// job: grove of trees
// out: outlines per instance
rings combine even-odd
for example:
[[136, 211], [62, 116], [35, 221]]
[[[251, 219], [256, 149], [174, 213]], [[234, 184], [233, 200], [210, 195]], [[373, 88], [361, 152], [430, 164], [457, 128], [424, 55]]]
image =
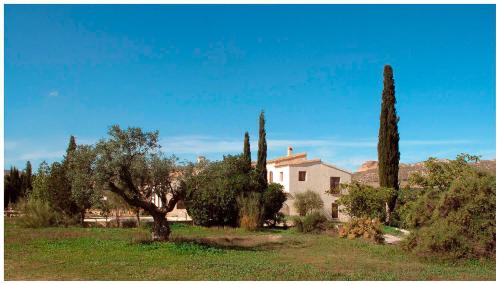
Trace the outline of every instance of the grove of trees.
[[[166, 156], [160, 148], [158, 132], [145, 132], [138, 128], [123, 129], [116, 125], [109, 128], [107, 137], [92, 145], [77, 145], [75, 137], [71, 136], [65, 156], [61, 162], [55, 162], [50, 165], [42, 161], [34, 179], [31, 175], [31, 166], [28, 162], [26, 171], [21, 173], [14, 167], [6, 182], [6, 201], [13, 203], [24, 197], [22, 208], [26, 213], [23, 217], [25, 225], [69, 224], [79, 221], [83, 226], [86, 212], [92, 208], [96, 208], [107, 217], [111, 209], [125, 205], [138, 214], [142, 210], [153, 217], [152, 240], [167, 240], [170, 234], [170, 228], [166, 215], [171, 212], [179, 201], [184, 201], [188, 212], [196, 224], [207, 226], [219, 225], [226, 226], [241, 226], [243, 220], [254, 219], [253, 229], [261, 228], [264, 224], [274, 225], [281, 220], [278, 212], [286, 198], [281, 185], [267, 185], [265, 122], [262, 111], [259, 120], [259, 153], [256, 167], [252, 167], [249, 134], [245, 133], [242, 155], [225, 155], [222, 161], [211, 162], [206, 160], [196, 163], [182, 163], [174, 156]], [[158, 197], [161, 203], [153, 203], [153, 196]], [[257, 210], [247, 210], [256, 205]]]

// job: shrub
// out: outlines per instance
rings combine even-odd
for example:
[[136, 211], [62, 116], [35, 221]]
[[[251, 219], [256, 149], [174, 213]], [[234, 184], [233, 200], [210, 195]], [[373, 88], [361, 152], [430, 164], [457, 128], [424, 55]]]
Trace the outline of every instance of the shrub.
[[18, 220], [19, 225], [23, 227], [29, 228], [33, 228], [46, 227], [56, 225], [58, 220], [56, 215], [47, 202], [35, 199], [28, 200], [21, 200], [15, 207], [22, 213]]
[[261, 199], [261, 195], [257, 193], [253, 192], [248, 194], [238, 197], [238, 205], [240, 209], [240, 226], [248, 230], [256, 230], [260, 228], [262, 224], [262, 220]]
[[239, 156], [233, 156], [227, 155], [222, 161], [209, 163], [203, 166], [196, 175], [188, 178], [185, 182], [186, 189], [185, 202], [188, 214], [192, 217], [195, 224], [206, 226], [237, 226], [239, 221], [239, 211], [237, 201], [237, 197], [248, 189], [251, 182], [250, 176], [246, 171], [247, 167], [244, 160]]
[[496, 187], [495, 176], [471, 166], [470, 162], [477, 162], [477, 158], [469, 155], [459, 155], [455, 161], [443, 162], [431, 159], [426, 162], [427, 174], [419, 174], [412, 178], [414, 185], [421, 187], [420, 194], [414, 202], [410, 202], [403, 206], [405, 215], [402, 217], [408, 227], [412, 228], [410, 236], [403, 244], [404, 248], [420, 255], [437, 255], [444, 258], [495, 258], [496, 248]]
[[323, 202], [319, 194], [310, 190], [306, 190], [308, 191], [301, 193], [297, 193], [295, 196], [294, 202], [294, 206], [297, 210], [298, 211], [300, 216], [304, 216], [311, 212], [315, 210], [321, 209], [323, 206]]
[[326, 224], [327, 220], [325, 216], [319, 212], [317, 211], [313, 211], [315, 212], [310, 213], [303, 217], [294, 217], [294, 223], [296, 228], [298, 232], [307, 233], [317, 233], [325, 230], [326, 228]]
[[353, 239], [360, 238], [377, 243], [383, 243], [384, 239], [381, 225], [380, 221], [376, 219], [364, 218], [354, 218], [350, 221], [339, 228], [339, 236], [343, 238]]
[[387, 188], [377, 188], [362, 184], [358, 182], [353, 182], [342, 186], [347, 189], [347, 194], [341, 196], [341, 197], [338, 201], [339, 205], [345, 206], [344, 211], [348, 213], [352, 217], [358, 217], [356, 218], [367, 217], [373, 219], [385, 220], [386, 214], [386, 204], [392, 196], [394, 190]]
[[283, 190], [283, 185], [275, 183], [270, 183], [268, 187], [263, 194], [262, 202], [263, 204], [263, 217], [264, 221], [269, 225], [275, 225], [278, 223], [283, 221], [284, 216], [279, 212], [287, 198], [286, 194]]

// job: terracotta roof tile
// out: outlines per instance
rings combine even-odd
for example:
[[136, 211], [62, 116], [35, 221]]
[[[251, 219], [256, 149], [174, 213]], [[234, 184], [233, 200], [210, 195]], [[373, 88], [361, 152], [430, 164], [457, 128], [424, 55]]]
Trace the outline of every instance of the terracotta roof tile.
[[307, 156], [307, 153], [303, 152], [305, 153], [294, 154], [294, 155], [280, 157], [273, 159], [267, 161], [267, 163], [279, 163], [284, 161], [297, 160], [306, 160]]

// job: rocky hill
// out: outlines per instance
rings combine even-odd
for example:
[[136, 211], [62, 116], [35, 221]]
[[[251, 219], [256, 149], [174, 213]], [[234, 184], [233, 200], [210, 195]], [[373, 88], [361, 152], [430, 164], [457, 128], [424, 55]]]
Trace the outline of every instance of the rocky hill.
[[[378, 165], [377, 161], [366, 161], [353, 175], [351, 180], [356, 181], [366, 184], [374, 186], [378, 186]], [[400, 185], [403, 186], [407, 185], [409, 177], [411, 173], [418, 172], [422, 173], [426, 170], [423, 162], [417, 162], [419, 163], [409, 164], [400, 163], [399, 172], [399, 177]], [[493, 174], [497, 173], [496, 172], [496, 160], [483, 160], [478, 163], [474, 165]]]

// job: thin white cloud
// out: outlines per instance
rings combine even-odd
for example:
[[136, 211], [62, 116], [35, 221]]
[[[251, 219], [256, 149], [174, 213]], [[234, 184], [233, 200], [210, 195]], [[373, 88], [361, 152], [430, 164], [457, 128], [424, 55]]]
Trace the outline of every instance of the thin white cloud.
[[[234, 152], [242, 150], [242, 139], [218, 139], [214, 137], [198, 135], [192, 135], [190, 136], [182, 136], [163, 139], [160, 143], [164, 151], [176, 153], [192, 153], [196, 154], [209, 153], [215, 153]], [[275, 150], [291, 146], [295, 148], [307, 147], [308, 148], [322, 148], [323, 150], [327, 148], [372, 148], [377, 146], [377, 141], [365, 139], [355, 140], [347, 140], [311, 139], [307, 140], [287, 139], [279, 139], [275, 140], [271, 139], [267, 141], [269, 150]], [[401, 146], [424, 146], [457, 145], [463, 145], [473, 143], [473, 141], [465, 140], [401, 140]], [[251, 145], [256, 145], [258, 141], [251, 141]]]
[[358, 169], [364, 162], [372, 160], [376, 160], [378, 159], [373, 157], [367, 156], [353, 156], [355, 157], [351, 157], [344, 159], [336, 160], [335, 163], [347, 169], [353, 170], [354, 171]]
[[4, 149], [7, 150], [12, 150], [16, 149], [19, 145], [19, 142], [15, 141], [5, 140], [4, 143]]
[[[375, 159], [377, 143], [376, 138], [368, 138], [356, 140], [342, 140], [338, 138], [323, 138], [321, 139], [268, 139], [268, 150], [271, 156], [285, 154], [287, 146], [292, 146], [295, 152], [302, 152], [307, 151], [311, 157], [317, 157], [335, 164], [346, 169], [355, 170], [366, 160]], [[243, 138], [221, 138], [204, 135], [169, 136], [159, 141], [164, 152], [182, 156], [203, 155], [217, 157], [223, 154], [233, 154], [243, 152]], [[472, 146], [478, 142], [467, 140], [402, 140], [399, 145], [405, 149], [402, 157], [406, 161], [419, 161], [428, 156], [447, 156], [468, 150], [464, 146]], [[23, 140], [5, 140], [5, 147], [6, 161], [24, 161], [55, 160], [60, 159], [64, 156], [66, 144], [61, 143], [53, 146], [52, 150], [34, 147]], [[77, 144], [92, 144], [98, 141], [93, 138], [77, 138]], [[483, 154], [485, 158], [495, 157], [495, 150], [489, 149], [478, 154]], [[423, 147], [434, 146], [440, 148], [424, 151], [413, 149], [419, 146]], [[256, 139], [251, 141], [252, 152], [256, 152], [258, 143]]]
[[57, 97], [59, 96], [59, 92], [56, 90], [49, 92], [48, 95], [50, 97]]
[[240, 151], [242, 148], [242, 141], [232, 140], [218, 140], [206, 137], [198, 136], [184, 136], [182, 137], [175, 137], [168, 139], [160, 141], [163, 151], [171, 153], [178, 153], [182, 154], [191, 153], [195, 154], [214, 153], [219, 153]]
[[66, 151], [61, 150], [57, 151], [53, 151], [37, 150], [39, 151], [35, 151], [22, 154], [19, 158], [21, 160], [32, 160], [47, 159], [62, 158], [65, 152]]
[[475, 141], [467, 140], [462, 140], [458, 139], [460, 140], [402, 140], [401, 143], [403, 145], [413, 146], [417, 146], [422, 145], [420, 146], [433, 145], [463, 145], [475, 143]]

